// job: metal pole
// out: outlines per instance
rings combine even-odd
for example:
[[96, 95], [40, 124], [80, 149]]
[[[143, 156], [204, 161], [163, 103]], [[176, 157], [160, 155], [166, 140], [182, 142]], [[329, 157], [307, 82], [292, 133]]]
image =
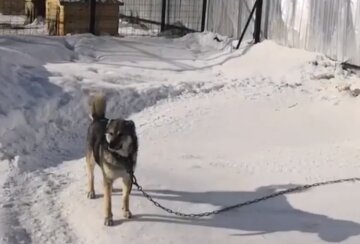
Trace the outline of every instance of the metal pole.
[[236, 49], [239, 49], [241, 43], [244, 37], [249, 24], [255, 11], [257, 4], [259, 0], [256, 0], [252, 9], [249, 17], [242, 33], [239, 39], [239, 41], [236, 47]]
[[202, 33], [205, 29], [206, 18], [207, 8], [207, 0], [203, 0], [203, 5], [202, 14], [201, 27], [201, 31]]
[[255, 26], [254, 29], [254, 37], [255, 43], [259, 43], [260, 42], [261, 30], [261, 26], [262, 12], [263, 0], [258, 0], [257, 3], [258, 1], [256, 8]]
[[91, 33], [95, 35], [95, 28], [96, 12], [96, 0], [91, 0], [90, 3], [90, 27], [89, 25], [90, 33]]
[[168, 0], [162, 0], [162, 5], [161, 20], [161, 31], [162, 33], [165, 29], [166, 25], [165, 21], [166, 19], [166, 1]]
[[268, 38], [268, 34], [269, 20], [270, 4], [270, 2], [268, 1], [266, 2], [265, 3], [265, 8], [266, 6], [265, 13], [264, 28], [263, 32], [264, 36], [262, 36], [266, 39]]

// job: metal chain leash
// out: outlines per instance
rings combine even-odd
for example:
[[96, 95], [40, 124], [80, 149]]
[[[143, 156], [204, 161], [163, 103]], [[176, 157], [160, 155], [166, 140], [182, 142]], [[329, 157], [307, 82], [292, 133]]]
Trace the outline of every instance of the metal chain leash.
[[290, 193], [303, 191], [308, 189], [326, 185], [338, 184], [348, 182], [360, 182], [360, 178], [350, 178], [328, 181], [321, 182], [315, 183], [298, 186], [277, 192], [269, 195], [244, 202], [232, 205], [218, 209], [213, 211], [198, 213], [184, 213], [172, 210], [162, 205], [158, 202], [144, 190], [138, 183], [136, 177], [132, 174], [133, 183], [142, 194], [146, 198], [150, 201], [157, 207], [171, 214], [182, 217], [191, 218], [199, 218], [214, 215], [234, 209], [250, 205], [264, 201], [273, 198]]

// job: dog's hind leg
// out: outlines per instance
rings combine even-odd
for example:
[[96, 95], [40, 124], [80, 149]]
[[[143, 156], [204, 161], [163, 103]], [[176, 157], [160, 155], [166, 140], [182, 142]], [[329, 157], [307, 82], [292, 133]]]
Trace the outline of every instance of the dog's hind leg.
[[88, 151], [86, 154], [87, 175], [88, 179], [88, 192], [87, 196], [89, 199], [93, 199], [95, 198], [94, 181], [94, 171], [95, 163], [92, 151]]
[[105, 219], [105, 226], [111, 226], [113, 225], [111, 200], [112, 196], [111, 197], [112, 191], [112, 181], [106, 179], [104, 175], [104, 181], [103, 179], [104, 187], [104, 201]]
[[130, 194], [132, 187], [132, 181], [130, 177], [124, 177], [123, 180], [123, 198], [122, 196], [123, 205], [122, 210], [123, 208], [123, 216], [128, 219], [132, 217], [131, 210], [130, 212], [129, 205], [129, 200]]

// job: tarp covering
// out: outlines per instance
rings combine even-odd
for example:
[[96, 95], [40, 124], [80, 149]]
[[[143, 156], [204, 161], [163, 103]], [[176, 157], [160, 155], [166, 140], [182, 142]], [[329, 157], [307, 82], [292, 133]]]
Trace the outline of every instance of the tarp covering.
[[[239, 37], [241, 32], [244, 27], [249, 16], [252, 8], [256, 0], [208, 0], [207, 22], [206, 26], [207, 30], [231, 37]], [[249, 26], [249, 30], [253, 30], [253, 26], [254, 18], [253, 18]], [[252, 35], [252, 31], [245, 33], [247, 34]]]
[[[264, 0], [262, 24], [262, 37], [272, 39], [281, 44], [292, 47], [306, 49], [312, 51], [321, 52], [334, 59], [356, 65], [360, 65], [360, 0]], [[207, 29], [221, 34], [238, 38], [250, 13], [255, 0], [209, 0]], [[253, 30], [253, 19], [248, 30], [247, 37], [251, 37]]]

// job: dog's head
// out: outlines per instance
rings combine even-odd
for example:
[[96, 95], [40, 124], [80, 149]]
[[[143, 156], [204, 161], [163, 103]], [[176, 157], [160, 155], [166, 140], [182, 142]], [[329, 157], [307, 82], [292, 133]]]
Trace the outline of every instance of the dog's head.
[[120, 155], [120, 156], [127, 157], [134, 153], [137, 148], [137, 140], [136, 136], [135, 125], [133, 121], [130, 120], [114, 119], [110, 120], [106, 128], [105, 134], [106, 142], [107, 140], [109, 150], [110, 150]]

